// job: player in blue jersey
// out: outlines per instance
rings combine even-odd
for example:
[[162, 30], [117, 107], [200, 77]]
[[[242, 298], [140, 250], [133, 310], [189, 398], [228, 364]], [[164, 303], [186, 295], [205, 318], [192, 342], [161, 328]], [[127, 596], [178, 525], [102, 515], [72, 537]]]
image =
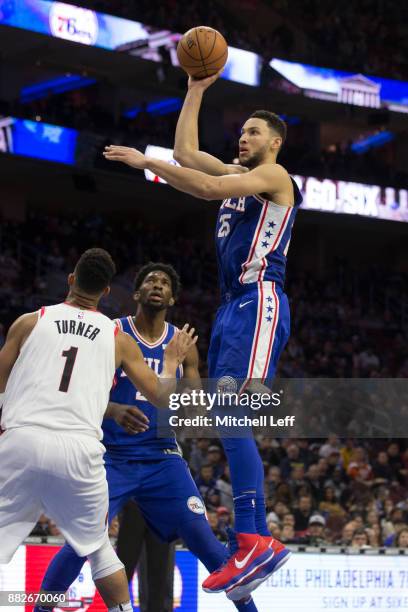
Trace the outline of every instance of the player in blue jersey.
[[[283, 288], [287, 255], [293, 223], [302, 198], [297, 185], [284, 168], [277, 163], [277, 156], [286, 136], [286, 124], [275, 114], [268, 111], [257, 111], [243, 124], [239, 141], [239, 165], [227, 165], [216, 158], [199, 150], [198, 118], [204, 90], [220, 75], [200, 80], [189, 79], [189, 89], [177, 124], [174, 155], [183, 167], [177, 167], [160, 160], [147, 157], [137, 150], [119, 146], [108, 146], [103, 153], [106, 159], [125, 163], [137, 169], [149, 169], [177, 189], [204, 200], [222, 200], [216, 228], [216, 245], [222, 300], [213, 328], [208, 357], [209, 376], [216, 381], [235, 379], [243, 382], [242, 389], [252, 380], [264, 381], [273, 379], [279, 357], [289, 337], [290, 317], [288, 300]], [[203, 582], [203, 588], [213, 593], [224, 589], [231, 598], [250, 592], [288, 559], [289, 551], [281, 544], [271, 538], [267, 528], [263, 488], [264, 470], [254, 439], [249, 436], [239, 439], [224, 437], [223, 444], [229, 462], [234, 496], [235, 536], [231, 538], [231, 554], [229, 562]]]
[[[148, 525], [164, 541], [170, 542], [181, 537], [187, 546], [203, 563], [210, 572], [216, 570], [228, 557], [227, 549], [214, 537], [205, 516], [205, 508], [199, 492], [181, 453], [174, 434], [169, 437], [159, 437], [157, 428], [159, 411], [138, 392], [121, 369], [116, 372], [116, 384], [111, 393], [107, 414], [115, 419], [105, 418], [103, 425], [104, 436], [103, 441], [106, 448], [105, 461], [109, 491], [109, 520], [116, 516], [130, 498], [136, 501]], [[175, 303], [180, 285], [178, 275], [171, 266], [160, 263], [150, 263], [143, 267], [136, 277], [134, 298], [137, 303], [136, 315], [117, 319], [117, 325], [136, 340], [147, 364], [159, 374], [162, 367], [164, 349], [177, 329], [166, 321], [167, 309]], [[67, 543], [54, 558], [43, 580], [42, 587], [44, 591], [66, 591], [78, 575], [85, 560], [77, 555]], [[178, 378], [185, 375], [189, 385], [201, 385], [198, 369], [198, 352], [194, 344], [177, 374]], [[246, 596], [240, 601], [234, 602], [237, 609], [246, 612], [256, 612], [256, 607], [250, 596]]]

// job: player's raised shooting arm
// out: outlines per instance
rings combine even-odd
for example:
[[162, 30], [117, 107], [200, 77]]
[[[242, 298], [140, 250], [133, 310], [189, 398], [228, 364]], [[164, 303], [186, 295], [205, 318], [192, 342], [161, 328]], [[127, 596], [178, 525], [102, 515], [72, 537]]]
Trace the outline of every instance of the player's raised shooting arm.
[[29, 313], [18, 318], [11, 326], [8, 332], [6, 340], [0, 352], [0, 393], [4, 393], [7, 384], [8, 378], [21, 349], [25, 341], [38, 321], [38, 313]]
[[199, 113], [201, 106], [203, 94], [206, 88], [210, 86], [218, 78], [219, 74], [198, 81], [189, 77], [189, 88], [177, 123], [173, 155], [175, 160], [179, 162], [181, 166], [192, 169], [199, 170], [208, 174], [215, 176], [245, 172], [247, 169], [240, 166], [230, 165], [225, 164], [217, 158], [199, 149], [198, 124]]

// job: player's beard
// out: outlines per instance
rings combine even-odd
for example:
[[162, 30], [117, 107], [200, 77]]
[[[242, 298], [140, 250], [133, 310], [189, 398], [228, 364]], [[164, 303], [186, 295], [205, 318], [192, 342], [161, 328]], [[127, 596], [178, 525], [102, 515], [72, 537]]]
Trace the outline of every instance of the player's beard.
[[247, 159], [243, 161], [239, 160], [241, 165], [251, 170], [252, 169], [260, 165], [268, 149], [268, 145], [264, 147]]
[[143, 304], [144, 308], [152, 312], [152, 313], [156, 313], [167, 309], [168, 306], [163, 302], [159, 303], [154, 303], [148, 301]]
[[141, 296], [139, 300], [139, 304], [146, 310], [151, 312], [152, 313], [156, 313], [167, 309], [168, 307], [164, 299], [160, 302], [156, 302], [150, 301], [148, 297]]

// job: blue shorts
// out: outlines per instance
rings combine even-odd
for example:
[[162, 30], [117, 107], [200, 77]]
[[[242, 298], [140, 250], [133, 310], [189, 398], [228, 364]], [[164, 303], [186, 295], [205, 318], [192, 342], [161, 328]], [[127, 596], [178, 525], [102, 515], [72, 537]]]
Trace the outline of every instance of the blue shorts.
[[229, 301], [225, 301], [218, 310], [212, 331], [208, 356], [208, 374], [210, 379], [218, 379], [223, 376], [227, 376], [244, 381], [251, 379], [257, 379], [263, 381], [273, 379], [279, 358], [289, 338], [290, 332], [290, 315], [288, 299], [282, 289], [273, 282], [262, 282], [251, 286], [248, 291], [237, 296], [232, 296]]
[[181, 524], [191, 520], [205, 520], [205, 507], [202, 499], [185, 461], [180, 457], [174, 457], [153, 461], [127, 460], [113, 460], [105, 454], [105, 464], [109, 489], [109, 521], [119, 513], [128, 500], [132, 500], [136, 502], [150, 528], [164, 541], [170, 542], [178, 538]]

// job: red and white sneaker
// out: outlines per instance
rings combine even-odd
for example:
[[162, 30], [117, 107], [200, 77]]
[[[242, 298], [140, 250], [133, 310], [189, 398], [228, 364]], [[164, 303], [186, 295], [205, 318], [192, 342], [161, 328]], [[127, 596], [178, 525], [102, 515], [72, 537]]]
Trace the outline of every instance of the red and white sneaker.
[[[227, 592], [247, 580], [258, 571], [274, 557], [275, 553], [269, 546], [264, 537], [257, 534], [252, 534], [236, 533], [231, 529], [227, 529], [229, 542], [230, 556], [220, 568], [209, 575], [204, 581], [202, 585], [203, 590], [210, 593]], [[237, 600], [246, 598], [252, 589], [245, 587], [246, 594], [242, 596], [237, 596]]]
[[263, 582], [270, 576], [284, 565], [290, 559], [291, 553], [280, 541], [270, 536], [262, 536], [265, 543], [272, 552], [272, 557], [265, 563], [259, 566], [257, 570], [238, 582], [226, 589], [226, 595], [230, 600], [237, 601], [246, 597]]

